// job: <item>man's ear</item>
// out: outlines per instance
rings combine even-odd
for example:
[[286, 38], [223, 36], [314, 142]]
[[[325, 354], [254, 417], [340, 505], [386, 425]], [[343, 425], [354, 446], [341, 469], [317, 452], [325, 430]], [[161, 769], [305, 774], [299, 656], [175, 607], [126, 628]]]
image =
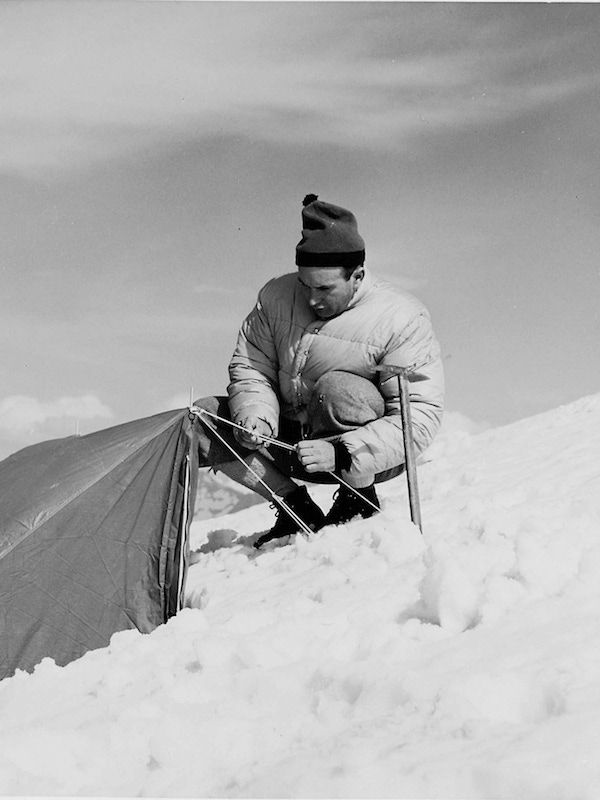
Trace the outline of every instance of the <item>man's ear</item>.
[[361, 266], [355, 271], [354, 276], [358, 281], [362, 281], [363, 277], [364, 279], [365, 271], [364, 266]]

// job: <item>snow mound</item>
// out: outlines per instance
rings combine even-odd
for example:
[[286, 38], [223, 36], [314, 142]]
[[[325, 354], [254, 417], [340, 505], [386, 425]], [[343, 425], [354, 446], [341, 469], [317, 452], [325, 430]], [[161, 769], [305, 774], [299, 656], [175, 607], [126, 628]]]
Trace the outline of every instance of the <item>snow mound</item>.
[[[290, 545], [253, 550], [250, 536], [272, 525], [272, 510], [263, 503], [224, 517], [199, 520], [192, 525], [193, 562], [189, 571], [186, 610], [149, 636], [130, 631], [115, 635], [109, 648], [92, 652], [62, 669], [47, 660], [30, 675], [21, 673], [0, 683], [0, 794], [195, 797], [332, 797], [588, 799], [600, 796], [600, 752], [597, 720], [600, 713], [600, 398], [599, 394], [508, 426], [475, 434], [456, 430], [441, 434], [418, 467], [424, 535], [410, 522], [405, 481], [401, 477], [381, 486], [382, 514], [324, 530], [309, 540], [299, 535]], [[310, 486], [311, 495], [326, 508], [332, 489]]]

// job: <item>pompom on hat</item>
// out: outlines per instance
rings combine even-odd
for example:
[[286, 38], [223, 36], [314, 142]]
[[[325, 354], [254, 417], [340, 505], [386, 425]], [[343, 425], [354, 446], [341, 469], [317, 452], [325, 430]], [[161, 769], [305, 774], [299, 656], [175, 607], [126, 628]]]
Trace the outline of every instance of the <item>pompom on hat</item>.
[[307, 194], [303, 201], [302, 219], [303, 225], [302, 238], [296, 247], [296, 266], [301, 267], [359, 267], [365, 260], [365, 244], [358, 232], [356, 218], [350, 211], [335, 205], [318, 200], [318, 196], [314, 194]]

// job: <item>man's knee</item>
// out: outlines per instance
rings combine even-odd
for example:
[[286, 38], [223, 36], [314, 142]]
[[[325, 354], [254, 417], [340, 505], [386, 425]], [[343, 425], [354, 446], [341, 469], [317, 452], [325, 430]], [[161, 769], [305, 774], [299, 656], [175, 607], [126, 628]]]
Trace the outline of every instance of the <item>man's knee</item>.
[[227, 397], [221, 396], [208, 396], [195, 400], [193, 403], [194, 406], [210, 413], [228, 417], [229, 415]]
[[308, 407], [309, 419], [313, 436], [318, 435], [332, 434], [354, 429], [383, 416], [385, 409], [383, 397], [373, 383], [360, 376], [339, 370], [326, 373], [315, 383]]

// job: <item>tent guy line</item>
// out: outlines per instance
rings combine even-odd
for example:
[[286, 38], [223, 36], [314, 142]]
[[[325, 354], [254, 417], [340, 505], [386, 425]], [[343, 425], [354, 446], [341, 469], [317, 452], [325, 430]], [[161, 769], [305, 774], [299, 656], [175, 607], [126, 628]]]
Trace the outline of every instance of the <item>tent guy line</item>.
[[281, 441], [275, 438], [268, 436], [257, 431], [251, 431], [247, 428], [241, 425], [209, 411], [192, 405], [189, 410], [194, 414], [205, 414], [231, 427], [242, 431], [251, 433], [258, 438], [264, 441], [275, 445], [287, 450], [292, 451], [296, 450], [295, 446]]
[[[282, 497], [278, 497], [275, 493], [261, 477], [235, 450], [217, 431], [215, 426], [209, 424], [203, 417], [205, 410], [197, 407], [190, 407], [190, 416], [196, 415], [207, 429], [216, 436], [219, 440], [232, 454], [257, 480], [269, 494], [273, 502], [279, 507], [283, 508], [299, 526], [304, 533], [308, 535], [312, 535], [313, 531], [285, 502]], [[230, 424], [235, 427], [242, 427], [231, 422]], [[258, 539], [254, 546], [258, 546], [258, 542], [262, 541]], [[225, 422], [229, 422], [223, 418], [218, 418]], [[263, 543], [267, 540], [261, 537]], [[262, 436], [259, 438], [268, 438]], [[217, 416], [213, 414], [209, 416]]]
[[[204, 414], [208, 415], [217, 420], [237, 429], [251, 433], [266, 442], [290, 451], [296, 451], [297, 447], [276, 439], [246, 428], [214, 413], [195, 406], [190, 406], [189, 410], [191, 414], [195, 414], [201, 417]], [[381, 509], [365, 497], [349, 484], [340, 476], [332, 471], [327, 471], [327, 474], [335, 478], [336, 482], [339, 482], [372, 507], [377, 513]], [[248, 470], [254, 474], [271, 494], [273, 494], [269, 488], [249, 465], [236, 453], [236, 457], [246, 466]], [[233, 450], [219, 435], [214, 426], [206, 425], [233, 453]], [[302, 522], [302, 527], [312, 534], [313, 532]], [[276, 499], [278, 503], [285, 505], [280, 497]], [[295, 516], [294, 512], [290, 511], [291, 516]]]

